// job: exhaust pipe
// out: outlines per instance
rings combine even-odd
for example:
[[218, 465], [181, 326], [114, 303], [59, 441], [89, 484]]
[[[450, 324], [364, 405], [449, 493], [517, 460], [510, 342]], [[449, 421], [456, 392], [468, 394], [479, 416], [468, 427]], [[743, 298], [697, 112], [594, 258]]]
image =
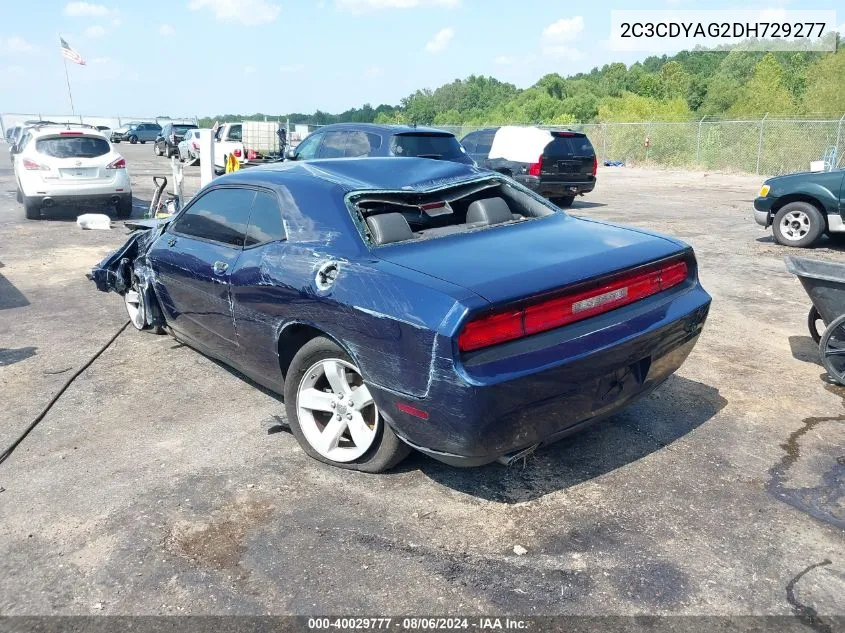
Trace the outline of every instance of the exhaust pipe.
[[53, 206], [54, 202], [52, 198], [50, 197], [45, 197], [42, 201], [42, 207], [44, 208], [48, 208]]
[[526, 458], [533, 454], [540, 445], [540, 443], [531, 446], [517, 451], [500, 456], [496, 461], [504, 465], [509, 466], [521, 459]]

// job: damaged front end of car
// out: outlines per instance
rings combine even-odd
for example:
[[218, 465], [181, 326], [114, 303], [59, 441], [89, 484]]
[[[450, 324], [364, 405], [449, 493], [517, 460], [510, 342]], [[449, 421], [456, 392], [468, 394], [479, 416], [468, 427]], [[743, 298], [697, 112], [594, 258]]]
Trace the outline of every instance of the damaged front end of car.
[[125, 244], [98, 263], [86, 277], [93, 282], [98, 290], [104, 292], [115, 292], [125, 298], [128, 313], [133, 324], [137, 329], [144, 329], [148, 327], [161, 328], [166, 324], [154, 290], [154, 274], [146, 257], [149, 248], [164, 231], [167, 225], [167, 220], [142, 220], [125, 223], [132, 230]]

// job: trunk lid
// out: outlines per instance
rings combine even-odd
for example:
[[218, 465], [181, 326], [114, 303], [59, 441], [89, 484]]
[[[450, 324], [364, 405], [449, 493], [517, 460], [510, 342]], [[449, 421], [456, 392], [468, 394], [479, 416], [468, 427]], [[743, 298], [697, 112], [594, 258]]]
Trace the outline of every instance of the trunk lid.
[[513, 225], [494, 227], [466, 234], [382, 247], [374, 252], [381, 259], [463, 287], [474, 292], [495, 305], [530, 297], [660, 259], [683, 251], [684, 247], [670, 239], [636, 230], [558, 214]]
[[591, 180], [595, 153], [589, 140], [584, 134], [572, 132], [552, 132], [553, 140], [545, 147], [540, 175], [542, 180], [550, 182], [585, 182]]

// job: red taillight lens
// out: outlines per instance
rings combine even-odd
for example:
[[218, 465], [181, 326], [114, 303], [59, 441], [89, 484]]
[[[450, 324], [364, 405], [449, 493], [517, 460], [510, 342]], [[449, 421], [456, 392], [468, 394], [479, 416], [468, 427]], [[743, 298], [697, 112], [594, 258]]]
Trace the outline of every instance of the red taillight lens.
[[81, 136], [84, 134], [81, 132], [63, 131], [65, 132], [60, 132], [60, 136]]
[[596, 156], [595, 155], [593, 159], [592, 176], [596, 176], [597, 174], [598, 161]]
[[196, 142], [192, 142], [192, 145], [193, 149], [198, 151], [199, 150], [199, 146]]
[[236, 149], [233, 151], [233, 155], [238, 158], [241, 158], [242, 154], [242, 152], [240, 149]]
[[536, 163], [530, 164], [528, 171], [528, 175], [535, 176], [539, 177], [542, 169], [543, 158], [541, 154]]
[[41, 165], [29, 159], [23, 159], [22, 164], [26, 170], [38, 170], [43, 169]]
[[459, 337], [458, 343], [460, 351], [470, 351], [550, 330], [616, 309], [683, 283], [687, 278], [689, 270], [686, 261], [678, 261], [632, 273], [578, 292], [528, 305], [522, 309], [487, 315], [467, 323]]
[[114, 161], [108, 165], [107, 165], [106, 169], [126, 169], [126, 160], [122, 157], [120, 157]]

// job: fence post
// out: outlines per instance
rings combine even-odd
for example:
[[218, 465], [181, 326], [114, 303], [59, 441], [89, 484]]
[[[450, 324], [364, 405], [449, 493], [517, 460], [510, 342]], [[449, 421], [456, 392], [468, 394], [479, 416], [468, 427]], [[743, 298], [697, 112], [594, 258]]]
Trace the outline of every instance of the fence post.
[[645, 158], [644, 162], [648, 163], [649, 149], [650, 145], [651, 125], [651, 121], [648, 121], [647, 124], [646, 134], [646, 138], [649, 139], [649, 143], [646, 144], [645, 149]]
[[706, 115], [700, 119], [698, 126], [697, 142], [696, 153], [696, 164], [700, 166], [700, 146], [702, 126], [703, 121], [706, 119]]
[[[841, 135], [843, 120], [845, 120], [845, 114], [843, 114], [838, 123], [837, 133], [836, 146], [836, 152], [838, 155], [839, 150]], [[837, 164], [833, 166], [834, 169], [837, 168], [839, 161], [837, 160]]]
[[768, 115], [768, 111], [761, 120], [760, 127], [760, 131], [758, 145], [757, 163], [756, 172], [759, 176], [760, 172], [760, 167], [762, 148], [764, 128], [764, 123]]

